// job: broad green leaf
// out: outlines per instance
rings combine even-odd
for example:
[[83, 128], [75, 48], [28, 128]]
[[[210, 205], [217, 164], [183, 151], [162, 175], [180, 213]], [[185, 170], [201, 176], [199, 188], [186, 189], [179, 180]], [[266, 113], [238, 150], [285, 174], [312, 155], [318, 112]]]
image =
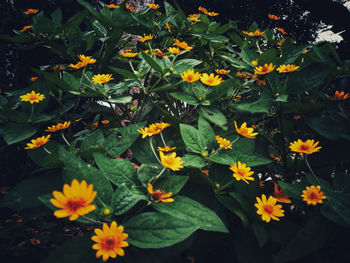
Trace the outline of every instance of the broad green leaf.
[[264, 245], [268, 242], [269, 238], [268, 233], [262, 225], [257, 223], [253, 223], [252, 226], [252, 230], [259, 244], [260, 249], [261, 248], [265, 246]]
[[138, 170], [137, 171], [137, 177], [143, 186], [147, 187], [148, 183], [152, 181], [152, 180], [161, 170], [161, 166], [160, 164], [156, 166], [157, 165], [154, 165], [142, 164]]
[[156, 60], [147, 54], [143, 52], [142, 51], [141, 56], [156, 72], [157, 72], [161, 74], [163, 74], [163, 72], [161, 64]]
[[152, 151], [149, 143], [149, 139], [141, 139], [141, 138], [138, 140], [132, 145], [131, 150], [134, 156], [138, 162], [148, 164], [157, 164], [158, 162], [154, 155]]
[[230, 105], [230, 109], [238, 111], [240, 111], [252, 113], [264, 113], [268, 114], [270, 111], [272, 107], [274, 102], [272, 97], [269, 93], [265, 92], [263, 92], [260, 98], [257, 100], [253, 102], [247, 103], [242, 103], [232, 104]]
[[126, 185], [124, 184], [120, 184], [115, 192], [113, 193], [111, 201], [111, 207], [113, 208], [114, 212], [115, 215], [119, 215], [123, 214], [127, 212], [135, 205], [136, 205], [139, 201], [144, 200], [148, 201], [146, 196], [142, 195], [137, 195], [130, 191]]
[[176, 61], [173, 66], [174, 70], [173, 74], [181, 74], [189, 69], [193, 69], [196, 66], [202, 63], [202, 61], [195, 59], [181, 59]]
[[[244, 69], [249, 68], [249, 64], [248, 64], [243, 61], [236, 58], [232, 56], [222, 55], [219, 56], [221, 57], [227, 61], [230, 62], [233, 67], [240, 69]], [[250, 61], [249, 62], [250, 64]]]
[[5, 142], [9, 145], [19, 142], [20, 142], [32, 136], [36, 133], [37, 129], [36, 127], [32, 125], [26, 124], [13, 123], [9, 122], [3, 128], [3, 134]]
[[104, 177], [101, 171], [91, 165], [86, 163], [72, 153], [67, 151], [60, 147], [59, 150], [59, 155], [61, 160], [65, 166], [63, 173], [65, 181], [70, 184], [73, 179], [77, 179], [80, 183], [83, 179], [89, 184], [93, 184], [94, 188], [98, 195], [105, 203], [109, 204], [111, 199], [112, 193], [112, 186], [108, 180]]
[[103, 149], [99, 146], [102, 145], [104, 141], [104, 137], [102, 131], [98, 129], [90, 134], [82, 140], [82, 142], [80, 146], [80, 154], [87, 158], [91, 159], [92, 157], [91, 153], [95, 151], [99, 151], [103, 152]]
[[189, 176], [175, 175], [173, 176], [171, 176], [163, 177], [156, 181], [156, 182], [154, 186], [155, 189], [160, 189], [164, 191], [166, 193], [168, 192], [172, 192], [173, 194], [174, 195], [178, 193], [184, 186], [187, 182], [189, 178]]
[[[342, 222], [346, 223], [347, 227], [350, 227], [350, 194], [348, 193], [336, 191], [324, 191], [324, 193], [327, 199], [329, 207], [340, 217]], [[331, 212], [330, 210], [326, 211], [329, 213], [324, 213], [326, 210], [321, 211], [326, 217], [334, 221], [333, 215], [329, 214]]]
[[272, 63], [275, 64], [276, 60], [277, 53], [276, 49], [272, 48], [270, 49], [269, 49], [260, 55], [258, 59], [258, 65], [263, 65]]
[[174, 92], [170, 93], [170, 97], [171, 96], [174, 98], [187, 103], [194, 106], [199, 105], [199, 101], [198, 103], [197, 98], [189, 94], [185, 93], [181, 91], [176, 91], [178, 92]]
[[224, 153], [217, 153], [208, 157], [208, 159], [214, 162], [225, 165], [233, 165], [233, 164], [238, 162], [239, 161], [242, 163], [246, 163], [247, 166], [256, 166], [269, 164], [273, 161], [258, 154], [250, 154], [242, 153], [238, 151], [231, 150]]
[[185, 221], [171, 216], [169, 215], [156, 212], [146, 212], [133, 217], [124, 224], [125, 232], [129, 234], [129, 236], [127, 240], [131, 245], [142, 248], [161, 248], [171, 246], [184, 240], [190, 236], [194, 232], [199, 228], [189, 221]]
[[257, 59], [258, 57], [258, 53], [254, 50], [246, 48], [242, 48], [241, 52], [241, 56], [242, 58], [245, 62], [250, 64], [251, 62], [252, 61]]
[[[59, 158], [58, 151], [58, 147], [59, 143], [55, 141], [52, 140], [45, 144], [45, 149], [42, 147], [38, 148], [34, 150], [28, 150], [28, 156], [38, 165], [42, 167], [53, 168], [57, 168], [62, 167], [62, 163]], [[46, 150], [50, 151], [50, 155]]]
[[182, 158], [182, 159], [184, 162], [184, 167], [191, 168], [196, 168], [200, 169], [206, 166], [206, 164], [205, 162], [200, 156], [192, 154], [185, 154]]
[[153, 207], [161, 213], [165, 213], [177, 218], [191, 223], [197, 226], [201, 229], [209, 231], [214, 231], [223, 232], [227, 233], [228, 231], [226, 227], [221, 220], [214, 211], [199, 203], [187, 197], [178, 195], [174, 197], [175, 201], [170, 203], [161, 203], [153, 204]]
[[198, 130], [193, 127], [189, 125], [184, 124], [180, 124], [180, 132], [183, 140], [187, 147], [193, 152], [201, 154], [205, 149], [205, 143], [203, 138], [201, 134], [198, 133]]
[[105, 101], [112, 103], [119, 103], [124, 104], [128, 103], [132, 101], [133, 97], [129, 95], [124, 95], [117, 97], [113, 97]]
[[202, 136], [204, 140], [205, 144], [208, 148], [217, 146], [216, 137], [215, 138], [215, 133], [212, 127], [204, 118], [200, 116], [198, 120], [198, 131]]
[[246, 215], [239, 205], [234, 199], [230, 198], [231, 197], [217, 195], [217, 200], [225, 207], [230, 211], [236, 215], [242, 222], [245, 226], [248, 226], [248, 219]]
[[137, 179], [136, 168], [132, 165], [130, 161], [126, 159], [115, 159], [108, 157], [104, 154], [99, 152], [94, 152], [93, 155], [97, 165], [107, 179], [117, 186], [124, 183], [128, 186], [137, 184]]
[[303, 184], [291, 184], [279, 181], [278, 183], [281, 188], [289, 197], [299, 200], [301, 200], [301, 198], [302, 192], [305, 188]]
[[132, 72], [125, 69], [114, 67], [110, 66], [109, 68], [115, 72], [121, 75], [126, 78], [136, 79], [136, 75]]
[[226, 123], [227, 125], [227, 120], [225, 116], [221, 111], [216, 108], [212, 107], [201, 107], [198, 112], [200, 116], [213, 123], [221, 128], [226, 131], [227, 129]]

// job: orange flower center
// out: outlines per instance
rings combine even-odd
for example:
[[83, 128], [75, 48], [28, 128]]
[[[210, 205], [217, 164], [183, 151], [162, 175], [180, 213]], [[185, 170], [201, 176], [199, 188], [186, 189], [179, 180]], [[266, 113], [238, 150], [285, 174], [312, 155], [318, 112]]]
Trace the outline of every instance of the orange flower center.
[[306, 151], [310, 149], [311, 148], [307, 145], [301, 145], [300, 148], [300, 150], [302, 150]]
[[212, 78], [208, 78], [210, 79], [207, 79], [207, 82], [211, 84], [213, 83], [213, 79]]
[[311, 192], [308, 197], [310, 200], [318, 200], [318, 196], [313, 192]]
[[237, 173], [240, 177], [244, 177], [245, 175], [245, 171], [240, 169], [238, 169]]
[[39, 147], [43, 145], [45, 143], [42, 141], [36, 141], [35, 144], [36, 147]]
[[37, 100], [38, 99], [36, 95], [31, 95], [29, 99], [30, 101], [35, 100]]
[[263, 72], [267, 72], [268, 71], [268, 67], [264, 66], [263, 66], [261, 71]]
[[190, 75], [187, 77], [188, 81], [192, 81], [193, 80], [193, 76], [191, 75]]
[[75, 212], [76, 211], [80, 208], [85, 206], [85, 200], [81, 199], [77, 200], [68, 200], [67, 204], [66, 205], [68, 209]]
[[116, 241], [115, 241], [114, 237], [107, 237], [107, 238], [103, 240], [102, 246], [104, 250], [112, 250], [114, 249], [116, 245]]
[[263, 208], [266, 213], [271, 214], [273, 213], [273, 206], [269, 205], [264, 205]]
[[155, 200], [160, 200], [161, 198], [164, 193], [164, 191], [162, 190], [156, 190], [152, 195], [152, 199]]

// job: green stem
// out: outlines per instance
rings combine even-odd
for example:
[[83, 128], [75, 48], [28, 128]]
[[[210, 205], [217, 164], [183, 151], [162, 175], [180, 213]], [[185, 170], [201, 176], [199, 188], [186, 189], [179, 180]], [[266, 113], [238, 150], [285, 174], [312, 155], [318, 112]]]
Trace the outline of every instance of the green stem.
[[64, 133], [61, 133], [61, 136], [65, 143], [69, 146], [70, 146], [70, 144], [67, 140], [64, 135]]
[[31, 104], [31, 112], [30, 116], [28, 120], [28, 122], [31, 122], [32, 120], [33, 115], [34, 111], [34, 106], [35, 105]]
[[163, 168], [160, 172], [155, 178], [152, 182], [153, 185], [157, 180], [164, 172], [166, 169], [166, 167], [163, 167]]
[[313, 176], [318, 183], [319, 185], [323, 187], [321, 183], [315, 174], [310, 165], [308, 161], [307, 155], [306, 157], [305, 155], [305, 160], [306, 164], [310, 171]]
[[161, 139], [164, 145], [165, 147], [166, 145], [162, 132], [160, 132]]
[[81, 216], [82, 218], [92, 223], [100, 225], [103, 225], [103, 223], [99, 221], [97, 221], [86, 216]]
[[149, 141], [151, 149], [158, 162], [161, 164], [161, 162], [158, 157], [155, 151], [153, 144], [153, 136], [152, 138], [151, 136]]
[[104, 207], [108, 207], [107, 206], [101, 199], [98, 195], [96, 195], [97, 199], [101, 202]]
[[218, 192], [225, 189], [229, 186], [235, 181], [232, 180], [230, 181], [226, 184], [220, 187], [216, 190], [214, 191], [217, 192]]
[[44, 145], [43, 148], [48, 154], [52, 154], [51, 153]]

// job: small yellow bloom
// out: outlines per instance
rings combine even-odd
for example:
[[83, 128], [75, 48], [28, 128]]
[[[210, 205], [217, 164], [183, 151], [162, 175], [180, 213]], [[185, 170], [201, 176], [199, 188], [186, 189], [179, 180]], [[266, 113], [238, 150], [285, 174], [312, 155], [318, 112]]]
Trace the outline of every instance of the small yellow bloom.
[[90, 56], [86, 56], [81, 54], [82, 55], [78, 55], [78, 58], [82, 61], [80, 62], [84, 62], [82, 63], [86, 65], [88, 64], [92, 64], [96, 63], [96, 59], [91, 58]]
[[125, 52], [121, 52], [120, 55], [127, 58], [132, 58], [137, 56], [138, 54], [139, 53]]
[[206, 14], [209, 16], [218, 16], [219, 14], [220, 13], [212, 12], [207, 12]]
[[311, 154], [319, 151], [322, 147], [317, 147], [320, 141], [314, 142], [313, 138], [312, 140], [309, 139], [305, 141], [305, 142], [300, 139], [296, 140], [298, 141], [291, 142], [289, 147], [291, 150], [292, 151], [300, 153], [309, 154]]
[[340, 91], [335, 91], [335, 93], [333, 97], [330, 97], [328, 96], [330, 100], [335, 101], [336, 101], [339, 100], [337, 101], [348, 99], [350, 95], [349, 93], [345, 93], [344, 91], [338, 92]]
[[144, 42], [148, 40], [152, 40], [153, 39], [153, 35], [152, 34], [148, 34], [150, 35], [147, 35], [139, 39], [139, 41], [144, 43]]
[[160, 154], [161, 162], [163, 166], [170, 169], [174, 171], [178, 171], [181, 169], [179, 168], [184, 168], [182, 164], [183, 164], [181, 157], [176, 157], [176, 153], [174, 152], [170, 154], [166, 155], [161, 151], [158, 153]]
[[219, 147], [221, 148], [228, 149], [232, 149], [232, 145], [230, 141], [226, 139], [219, 136], [216, 136], [217, 143], [219, 143]]
[[57, 124], [47, 128], [48, 129], [44, 131], [51, 132], [55, 132], [61, 130], [66, 129], [70, 126], [71, 122], [69, 120], [68, 122], [60, 123]]
[[37, 9], [28, 9], [23, 13], [28, 15], [31, 14], [36, 14], [40, 11]]
[[190, 69], [186, 71], [181, 74], [182, 79], [187, 82], [191, 83], [199, 80], [201, 76], [199, 72], [197, 72], [195, 73], [193, 69]]
[[164, 129], [167, 127], [171, 126], [170, 123], [165, 123], [161, 122], [163, 123], [155, 123], [148, 126], [143, 129], [136, 130], [142, 134], [142, 139], [146, 138], [147, 136], [151, 137], [152, 136], [160, 133]]
[[165, 203], [172, 202], [176, 201], [172, 198], [169, 197], [171, 197], [173, 193], [171, 192], [165, 194], [163, 190], [159, 189], [160, 190], [153, 191], [153, 187], [152, 184], [148, 183], [148, 192], [151, 196], [151, 200], [155, 202], [163, 202]]
[[160, 8], [161, 7], [157, 4], [156, 4], [150, 3], [152, 4], [148, 4], [148, 7], [151, 9], [155, 9], [155, 10]]
[[287, 65], [280, 65], [276, 70], [280, 73], [287, 73], [292, 72], [298, 69], [300, 67], [293, 64], [289, 64]]
[[83, 62], [79, 62], [76, 64], [69, 64], [69, 67], [76, 69], [79, 69], [86, 66]]
[[259, 75], [266, 74], [270, 73], [271, 72], [275, 69], [276, 65], [275, 67], [271, 62], [270, 64], [266, 64], [263, 66], [256, 67], [254, 70], [254, 73]]
[[193, 49], [193, 47], [189, 46], [185, 41], [181, 42], [177, 39], [174, 39], [175, 43], [173, 45], [177, 46], [181, 48], [189, 51]]
[[242, 31], [242, 33], [251, 37], [258, 36], [264, 36], [264, 32], [262, 32], [257, 29], [255, 32]]
[[105, 262], [110, 258], [108, 257], [115, 258], [118, 256], [124, 256], [125, 254], [123, 248], [129, 246], [129, 243], [124, 240], [128, 238], [128, 234], [123, 232], [125, 228], [121, 225], [118, 227], [116, 221], [113, 221], [110, 226], [104, 223], [102, 229], [96, 228], [94, 229], [95, 235], [90, 238], [97, 243], [92, 246], [93, 250], [97, 250], [96, 255], [97, 259], [102, 256], [102, 260]]
[[272, 20], [280, 20], [280, 17], [277, 16], [272, 14], [268, 14], [268, 18]]
[[235, 128], [237, 133], [247, 138], [255, 138], [258, 134], [256, 131], [254, 134], [254, 129], [249, 127], [247, 127], [247, 123], [245, 122], [242, 124], [240, 128], [239, 129], [235, 120], [234, 122]]
[[51, 134], [48, 134], [50, 135], [40, 137], [36, 139], [31, 140], [31, 143], [27, 143], [27, 147], [23, 148], [26, 149], [33, 149], [38, 148], [47, 143], [49, 140], [51, 136]]
[[134, 11], [134, 7], [133, 7], [126, 3], [125, 8], [132, 12]]
[[207, 73], [203, 73], [200, 78], [201, 82], [206, 85], [211, 86], [215, 86], [219, 85], [223, 82], [222, 78], [217, 75], [218, 76], [214, 76], [214, 75], [212, 72], [209, 76]]
[[254, 66], [257, 66], [258, 64], [258, 60], [254, 60], [252, 62], [251, 60], [251, 64]]
[[284, 32], [286, 31], [282, 28], [278, 27], [276, 29], [280, 32], [285, 35], [288, 33], [286, 32]]
[[279, 185], [278, 184], [274, 182], [274, 198], [276, 198], [278, 202], [285, 203], [291, 203], [291, 201], [286, 193], [281, 189], [279, 189]]
[[97, 74], [92, 77], [92, 81], [96, 84], [102, 84], [107, 83], [111, 80], [113, 80], [112, 75], [113, 74]]
[[279, 217], [283, 217], [284, 215], [284, 210], [283, 210], [281, 205], [276, 205], [277, 201], [277, 199], [272, 196], [271, 196], [267, 199], [265, 195], [266, 194], [262, 194], [261, 199], [258, 197], [256, 197], [257, 203], [255, 203], [255, 207], [258, 209], [256, 213], [262, 216], [262, 220], [268, 223], [272, 220], [271, 219], [279, 221]]
[[25, 26], [19, 31], [23, 32], [33, 27], [30, 25], [26, 25], [28, 26]]
[[303, 199], [307, 204], [308, 205], [312, 205], [316, 206], [318, 203], [321, 204], [323, 203], [322, 199], [326, 199], [326, 196], [324, 196], [323, 192], [320, 192], [321, 188], [321, 186], [316, 186], [316, 187], [312, 185], [313, 186], [308, 186], [305, 188], [307, 189], [302, 191], [303, 194], [301, 196]]
[[108, 120], [102, 120], [101, 123], [106, 125], [109, 124], [110, 121]]
[[201, 20], [196, 17], [188, 17], [188, 19], [194, 22], [200, 22]]
[[231, 72], [229, 71], [231, 70], [220, 69], [216, 69], [215, 71], [216, 73], [221, 75], [225, 75]]
[[31, 91], [31, 93], [28, 93], [19, 97], [22, 99], [20, 100], [26, 102], [30, 102], [31, 104], [35, 103], [39, 103], [40, 101], [44, 100], [45, 96], [44, 95], [39, 93], [35, 93], [35, 91]]
[[157, 151], [167, 152], [172, 151], [175, 149], [176, 149], [176, 147], [172, 147], [166, 146], [164, 147], [158, 147]]
[[32, 77], [29, 79], [33, 82], [35, 82], [38, 78], [36, 75], [35, 77]]
[[249, 167], [247, 167], [245, 163], [241, 164], [239, 160], [238, 162], [238, 166], [236, 162], [233, 166], [232, 164], [229, 169], [232, 171], [233, 171], [233, 177], [238, 181], [242, 180], [248, 184], [249, 184], [248, 180], [253, 181], [254, 181], [254, 177], [250, 176], [254, 174], [254, 172], [249, 170], [251, 170], [251, 168]]
[[179, 54], [180, 53], [180, 49], [177, 47], [170, 47], [167, 49], [170, 53], [175, 54]]
[[205, 8], [200, 6], [199, 5], [198, 10], [206, 14], [208, 13], [208, 10]]
[[54, 215], [58, 218], [63, 218], [69, 216], [70, 221], [76, 220], [80, 216], [87, 214], [96, 209], [96, 206], [91, 204], [96, 196], [97, 192], [93, 190], [93, 185], [91, 184], [88, 186], [86, 181], [84, 179], [80, 184], [75, 178], [71, 183], [71, 185], [65, 184], [63, 187], [63, 192], [53, 191], [54, 199], [50, 199], [50, 202], [61, 210], [54, 211]]
[[107, 3], [106, 6], [107, 7], [111, 9], [117, 9], [121, 7], [119, 5], [111, 4], [108, 5]]

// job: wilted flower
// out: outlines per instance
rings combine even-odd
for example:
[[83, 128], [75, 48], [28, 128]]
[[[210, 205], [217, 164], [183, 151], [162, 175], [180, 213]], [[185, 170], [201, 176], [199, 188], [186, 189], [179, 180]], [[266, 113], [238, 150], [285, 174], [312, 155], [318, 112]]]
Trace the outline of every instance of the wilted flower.
[[262, 32], [257, 29], [255, 32], [242, 31], [242, 33], [252, 37], [255, 36], [264, 36], [264, 32]]
[[276, 29], [280, 32], [285, 35], [287, 34], [283, 28], [277, 27]]
[[152, 184], [148, 183], [148, 191], [151, 196], [151, 200], [157, 202], [162, 202], [166, 203], [175, 201], [174, 200], [173, 198], [169, 198], [172, 196], [172, 192], [167, 193], [165, 194], [163, 190], [159, 189], [160, 190], [153, 191], [153, 187]]
[[206, 14], [208, 13], [208, 10], [205, 8], [200, 6], [199, 5], [198, 10]]
[[228, 149], [232, 149], [232, 145], [230, 141], [226, 139], [219, 136], [216, 136], [217, 143], [219, 143], [220, 148]]
[[177, 39], [174, 39], [175, 43], [172, 45], [174, 45], [186, 50], [191, 50], [194, 48], [190, 46], [185, 42], [186, 41], [181, 42]]
[[106, 125], [109, 124], [110, 121], [108, 120], [102, 120], [101, 123]]
[[231, 72], [229, 71], [231, 70], [220, 69], [216, 69], [215, 71], [216, 73], [221, 75], [225, 75]]
[[337, 99], [338, 101], [348, 99], [350, 95], [349, 93], [345, 93], [344, 91], [338, 92], [340, 91], [335, 91], [335, 93], [333, 97], [330, 97], [328, 96], [330, 100], [336, 101]]
[[33, 27], [30, 25], [26, 25], [28, 26], [25, 26], [19, 31], [23, 32]]
[[156, 4], [150, 3], [152, 4], [148, 4], [148, 7], [151, 9], [158, 9], [161, 7], [157, 4]]
[[36, 75], [35, 77], [32, 77], [29, 79], [33, 82], [35, 82], [38, 78]]
[[125, 8], [132, 12], [133, 10], [134, 12], [134, 7], [131, 6], [127, 3], [126, 2]]
[[278, 184], [274, 182], [274, 198], [276, 198], [278, 202], [285, 203], [291, 203], [291, 201], [286, 193], [281, 189], [279, 189], [279, 185]]
[[157, 151], [167, 152], [172, 151], [175, 149], [176, 149], [176, 147], [172, 147], [167, 146], [163, 147], [159, 147], [158, 146]]
[[111, 9], [117, 9], [121, 7], [119, 5], [111, 4], [106, 4], [106, 8], [107, 7]]

